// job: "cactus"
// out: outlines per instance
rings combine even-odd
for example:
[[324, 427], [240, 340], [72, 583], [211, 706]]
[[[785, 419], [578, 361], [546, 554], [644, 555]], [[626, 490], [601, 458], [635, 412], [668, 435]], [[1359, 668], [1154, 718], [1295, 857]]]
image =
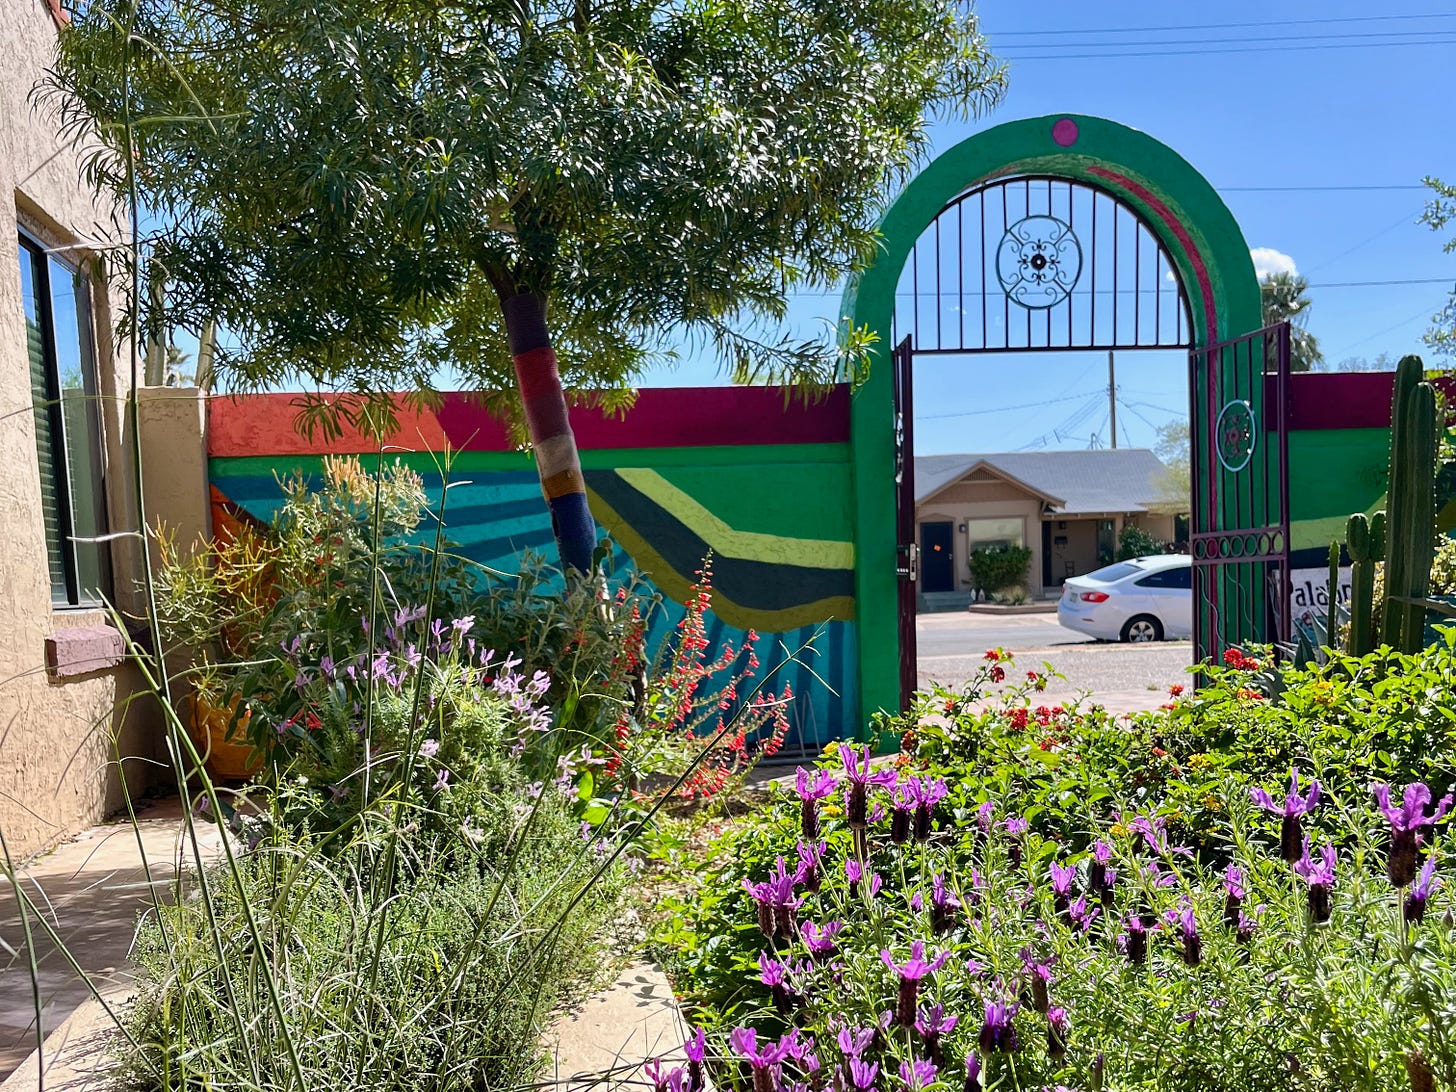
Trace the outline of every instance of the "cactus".
[[1349, 625], [1345, 647], [1349, 654], [1359, 656], [1373, 651], [1375, 638], [1373, 620], [1375, 567], [1384, 552], [1385, 513], [1381, 511], [1369, 520], [1362, 512], [1352, 515], [1347, 523], [1346, 548], [1352, 563], [1352, 590], [1349, 605]]
[[1385, 599], [1382, 622], [1383, 642], [1400, 651], [1415, 653], [1424, 646], [1425, 606], [1434, 542], [1434, 466], [1437, 449], [1437, 418], [1434, 388], [1421, 380], [1423, 369], [1420, 357], [1406, 356], [1398, 364], [1393, 397], [1390, 468], [1385, 547]]
[[1339, 542], [1331, 542], [1329, 554], [1327, 593], [1327, 604], [1325, 634], [1325, 645], [1332, 648], [1337, 646], [1339, 627], [1340, 610], [1339, 593], [1340, 589], [1339, 572], [1341, 556], [1341, 550]]

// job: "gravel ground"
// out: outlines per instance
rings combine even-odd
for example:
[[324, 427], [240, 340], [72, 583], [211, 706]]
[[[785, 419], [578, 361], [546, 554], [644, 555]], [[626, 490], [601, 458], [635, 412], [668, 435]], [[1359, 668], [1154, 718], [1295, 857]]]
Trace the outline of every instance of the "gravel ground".
[[[1187, 641], [1149, 646], [1119, 645], [1096, 645], [1015, 653], [1017, 670], [1041, 670], [1044, 661], [1066, 679], [1052, 679], [1044, 695], [1052, 702], [1070, 698], [1082, 691], [1090, 691], [1093, 699], [1117, 712], [1153, 708], [1167, 700], [1167, 688], [1173, 684], [1189, 682], [1185, 672], [1191, 661], [1191, 646]], [[920, 657], [919, 671], [921, 682], [934, 681], [953, 686], [961, 684], [983, 664], [982, 655]]]

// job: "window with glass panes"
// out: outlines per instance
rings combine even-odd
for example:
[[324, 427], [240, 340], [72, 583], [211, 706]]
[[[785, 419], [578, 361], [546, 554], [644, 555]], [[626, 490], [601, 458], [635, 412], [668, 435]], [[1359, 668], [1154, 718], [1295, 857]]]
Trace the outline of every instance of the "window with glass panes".
[[53, 603], [61, 607], [99, 604], [110, 592], [110, 571], [105, 547], [95, 540], [105, 533], [106, 523], [102, 469], [100, 421], [89, 279], [84, 273], [22, 234], [18, 240], [18, 256], [34, 411], [42, 505]]

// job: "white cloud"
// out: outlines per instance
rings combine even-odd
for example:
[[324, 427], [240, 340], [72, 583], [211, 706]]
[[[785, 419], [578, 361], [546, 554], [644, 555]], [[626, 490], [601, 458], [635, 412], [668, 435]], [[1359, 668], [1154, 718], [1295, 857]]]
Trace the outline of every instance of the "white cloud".
[[1265, 247], [1256, 247], [1250, 249], [1250, 255], [1253, 261], [1257, 276], [1261, 279], [1277, 273], [1285, 273], [1293, 275], [1298, 272], [1293, 258], [1273, 248]]

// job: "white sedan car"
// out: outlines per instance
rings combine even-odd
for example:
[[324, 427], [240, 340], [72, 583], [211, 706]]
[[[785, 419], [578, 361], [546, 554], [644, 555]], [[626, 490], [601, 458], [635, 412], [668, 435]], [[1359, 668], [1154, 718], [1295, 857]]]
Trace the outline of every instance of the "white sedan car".
[[1083, 576], [1066, 579], [1057, 617], [1062, 626], [1104, 640], [1147, 642], [1190, 637], [1192, 625], [1192, 596], [1191, 561], [1187, 555], [1155, 555], [1118, 562]]

